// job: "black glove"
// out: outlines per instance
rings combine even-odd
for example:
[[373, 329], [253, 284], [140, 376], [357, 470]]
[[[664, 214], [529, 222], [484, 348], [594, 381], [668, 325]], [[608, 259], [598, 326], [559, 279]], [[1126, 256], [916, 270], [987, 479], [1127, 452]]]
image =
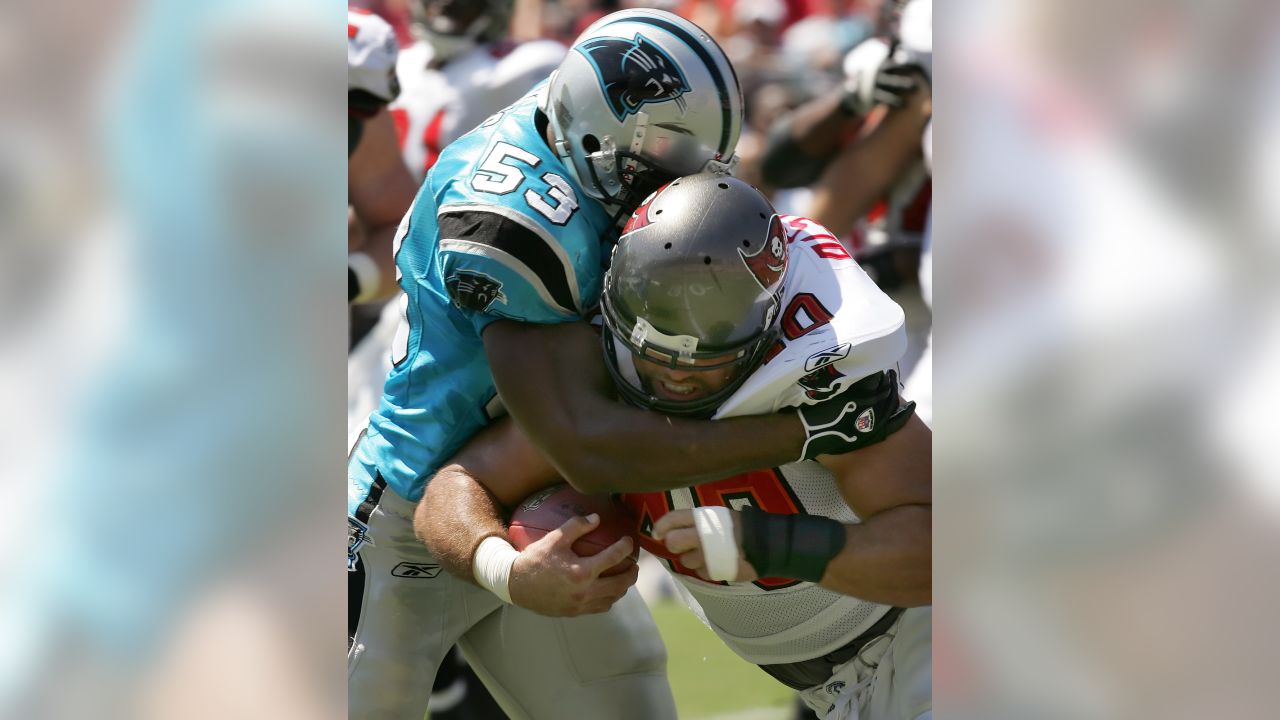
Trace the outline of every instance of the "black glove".
[[900, 405], [896, 370], [890, 370], [872, 375], [849, 386], [835, 396], [816, 404], [802, 406], [797, 410], [805, 427], [807, 437], [800, 460], [811, 460], [822, 454], [839, 455], [875, 444], [901, 428], [914, 412], [915, 402]]

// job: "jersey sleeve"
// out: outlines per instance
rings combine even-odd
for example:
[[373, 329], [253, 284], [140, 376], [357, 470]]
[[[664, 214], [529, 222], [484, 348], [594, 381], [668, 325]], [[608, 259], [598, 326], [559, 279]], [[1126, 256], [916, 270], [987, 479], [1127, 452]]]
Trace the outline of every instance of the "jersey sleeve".
[[500, 206], [478, 207], [444, 207], [438, 216], [440, 277], [453, 304], [467, 313], [478, 331], [494, 320], [502, 318], [541, 324], [566, 322], [578, 319], [581, 313], [575, 270], [562, 247], [534, 221], [519, 213]]
[[783, 218], [789, 229], [789, 264], [783, 308], [779, 317], [782, 337], [766, 361], [756, 369], [738, 391], [721, 406], [715, 418], [774, 412], [784, 408], [820, 402], [841, 392], [850, 385], [872, 375], [893, 368], [906, 350], [905, 317], [902, 308], [882, 291], [823, 227], [805, 219]]

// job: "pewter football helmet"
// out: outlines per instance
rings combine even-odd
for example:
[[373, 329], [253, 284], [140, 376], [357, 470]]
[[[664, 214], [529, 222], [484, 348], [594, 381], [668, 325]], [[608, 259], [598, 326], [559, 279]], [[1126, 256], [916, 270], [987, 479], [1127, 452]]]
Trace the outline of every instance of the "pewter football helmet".
[[705, 171], [728, 175], [736, 161], [734, 153], [742, 126], [743, 104], [739, 83], [731, 64], [710, 35], [689, 21], [671, 13], [648, 9], [633, 9], [610, 14], [590, 26], [572, 45], [567, 56], [552, 76], [542, 105], [554, 136], [554, 150], [589, 195], [630, 213], [653, 190], [674, 178]]
[[[778, 339], [776, 322], [787, 270], [786, 232], [772, 205], [758, 190], [735, 178], [701, 174], [678, 179], [660, 189], [637, 209], [624, 228], [603, 283], [602, 299], [603, 339], [607, 361], [619, 389], [630, 402], [673, 414], [709, 415], [738, 388]], [[728, 386], [707, 397], [689, 402], [662, 401], [646, 388], [635, 369], [633, 354], [669, 367], [699, 370], [734, 366], [737, 370]]]

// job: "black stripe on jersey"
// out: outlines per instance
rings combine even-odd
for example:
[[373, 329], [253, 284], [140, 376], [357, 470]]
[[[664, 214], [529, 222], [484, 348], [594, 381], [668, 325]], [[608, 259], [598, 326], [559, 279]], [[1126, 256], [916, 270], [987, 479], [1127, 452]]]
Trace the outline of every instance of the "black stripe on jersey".
[[352, 652], [354, 641], [358, 633], [361, 615], [361, 611], [363, 607], [366, 589], [366, 573], [362, 560], [357, 556], [355, 569], [348, 573], [348, 629], [348, 654]]
[[[687, 44], [704, 63], [708, 70], [718, 91], [722, 113], [722, 132], [719, 149], [720, 159], [727, 161], [728, 147], [732, 125], [732, 105], [726, 82], [714, 59], [698, 40], [678, 25], [664, 19], [647, 17], [628, 17], [617, 22], [635, 22], [652, 25], [666, 30]], [[735, 87], [740, 88], [735, 70], [727, 60]], [[708, 34], [709, 42], [715, 43]]]
[[564, 264], [544, 238], [520, 223], [493, 212], [474, 210], [441, 213], [438, 217], [440, 239], [465, 240], [497, 249], [514, 257], [541, 281], [550, 296], [562, 310], [573, 315], [578, 313]]
[[375, 475], [375, 479], [365, 499], [357, 509], [355, 515], [355, 519], [367, 525], [372, 512], [376, 507], [380, 501], [381, 496], [386, 486], [386, 482], [379, 472]]

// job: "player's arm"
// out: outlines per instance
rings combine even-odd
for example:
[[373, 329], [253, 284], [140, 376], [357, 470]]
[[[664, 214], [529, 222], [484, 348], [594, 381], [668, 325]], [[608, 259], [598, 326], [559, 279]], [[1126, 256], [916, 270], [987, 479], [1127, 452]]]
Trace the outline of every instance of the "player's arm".
[[931, 432], [913, 413], [902, 427], [878, 444], [837, 456], [820, 456], [817, 460], [833, 472], [842, 495], [863, 521], [859, 524], [844, 525], [828, 518], [805, 515], [773, 515], [756, 511], [738, 512], [723, 508], [673, 511], [660, 518], [652, 531], [672, 552], [681, 553], [681, 562], [707, 578], [744, 582], [763, 577], [789, 577], [815, 582], [830, 589], [870, 601], [906, 607], [931, 604]]
[[[548, 227], [519, 209], [534, 185], [522, 196], [513, 193], [515, 209], [479, 204], [495, 191], [519, 188], [516, 174], [503, 171], [503, 180], [479, 172], [469, 183], [455, 183], [437, 215], [439, 234], [438, 272], [455, 307], [479, 331], [495, 386], [506, 409], [565, 480], [584, 493], [665, 490], [725, 477], [745, 471], [848, 450], [856, 441], [855, 419], [841, 396], [796, 411], [713, 422], [673, 418], [620, 403], [608, 370], [599, 334], [581, 319], [580, 295], [588, 291], [578, 284], [576, 262], [598, 262], [593, 254], [563, 246]], [[571, 218], [573, 204], [558, 201], [558, 207], [536, 205], [551, 223]], [[508, 145], [503, 151], [509, 154], [519, 149]]]
[[844, 63], [845, 81], [840, 89], [812, 100], [780, 120], [770, 132], [762, 161], [762, 174], [767, 183], [779, 187], [793, 187], [813, 184], [840, 150], [860, 135], [859, 126], [871, 116], [868, 129], [882, 117], [886, 108], [901, 108], [918, 84], [924, 84], [923, 75], [915, 76], [912, 66], [897, 65], [889, 60], [890, 47], [882, 38], [872, 38], [863, 42], [847, 56]]
[[431, 479], [414, 515], [415, 532], [445, 569], [459, 578], [482, 585], [514, 604], [544, 615], [569, 616], [605, 611], [621, 598], [636, 580], [638, 569], [602, 579], [598, 575], [626, 557], [632, 550], [631, 538], [624, 538], [595, 556], [581, 558], [570, 549], [576, 540], [595, 528], [599, 519], [575, 518], [517, 554], [506, 540], [505, 510], [539, 489], [561, 481], [557, 472], [524, 437], [516, 423], [502, 418], [478, 434]]
[[932, 436], [928, 428], [914, 413], [904, 426], [881, 443], [855, 452], [832, 456], [820, 456], [817, 460], [832, 472], [845, 500], [862, 520], [860, 524], [844, 526], [844, 546], [827, 565], [819, 584], [832, 590], [876, 602], [905, 607], [931, 605], [931, 524]]
[[393, 241], [397, 228], [413, 201], [417, 187], [401, 159], [394, 126], [389, 114], [384, 109], [367, 121], [359, 144], [349, 159], [348, 174], [349, 202], [363, 232], [353, 234], [364, 238], [359, 247], [351, 248], [353, 233], [349, 227], [349, 301], [368, 302], [387, 299], [396, 292]]
[[[844, 413], [845, 399], [840, 396], [804, 410], [803, 416], [790, 409], [777, 414], [708, 421], [675, 418], [620, 403], [604, 361], [599, 334], [585, 322], [545, 325], [497, 320], [486, 327], [482, 338], [495, 382], [506, 409], [567, 481], [583, 493], [656, 491], [688, 486], [763, 467], [771, 467], [818, 455], [816, 448], [828, 442], [840, 445], [839, 453], [848, 448], [834, 430], [853, 421], [852, 413]], [[845, 436], [858, 435], [850, 428]]]
[[812, 100], [781, 119], [769, 132], [761, 161], [761, 173], [765, 182], [776, 187], [786, 188], [808, 185], [819, 178], [832, 157], [838, 152], [862, 120], [849, 111], [841, 93], [831, 93]]
[[813, 186], [814, 196], [808, 216], [839, 236], [847, 234], [857, 220], [865, 215], [910, 165], [921, 158], [920, 137], [931, 115], [931, 91], [922, 77], [901, 108], [892, 110], [883, 106], [876, 108], [854, 142], [845, 147], [822, 174], [821, 179]]

